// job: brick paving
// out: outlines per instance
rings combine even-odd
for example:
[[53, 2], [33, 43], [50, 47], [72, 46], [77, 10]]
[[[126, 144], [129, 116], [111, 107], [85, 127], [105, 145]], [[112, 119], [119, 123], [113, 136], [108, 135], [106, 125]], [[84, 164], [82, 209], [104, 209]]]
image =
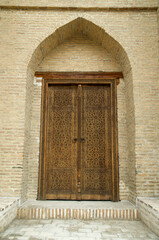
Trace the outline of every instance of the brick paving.
[[0, 234], [0, 239], [5, 240], [12, 240], [10, 239], [17, 240], [81, 240], [79, 239], [86, 240], [105, 240], [103, 239], [112, 240], [129, 240], [133, 239], [137, 240], [144, 239], [144, 240], [159, 239], [156, 235], [149, 230], [142, 222], [138, 221], [102, 220], [92, 220], [94, 221], [88, 220], [20, 220], [16, 219], [9, 227], [7, 230]]
[[134, 220], [138, 219], [138, 211], [136, 207], [131, 203], [127, 201], [114, 202], [108, 201], [46, 201], [32, 200], [28, 200], [20, 206], [18, 210], [17, 217], [19, 219], [75, 219], [82, 219], [86, 220], [97, 219], [111, 219], [118, 220], [116, 219], [124, 220], [122, 219], [129, 220]]

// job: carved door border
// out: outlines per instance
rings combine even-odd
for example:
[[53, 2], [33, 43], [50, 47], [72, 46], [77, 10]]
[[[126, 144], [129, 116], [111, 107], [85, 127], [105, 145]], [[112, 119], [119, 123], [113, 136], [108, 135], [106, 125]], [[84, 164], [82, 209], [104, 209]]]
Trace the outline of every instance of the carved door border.
[[119, 84], [119, 78], [123, 78], [123, 74], [121, 72], [113, 73], [115, 72], [109, 73], [105, 73], [89, 72], [85, 73], [77, 72], [66, 72], [68, 73], [60, 72], [36, 72], [35, 75], [37, 77], [42, 77], [42, 88], [41, 111], [41, 119], [40, 142], [40, 152], [39, 173], [38, 196], [38, 200], [45, 200], [45, 188], [44, 190], [45, 182], [45, 150], [46, 146], [45, 137], [45, 119], [46, 109], [45, 107], [46, 103], [47, 87], [49, 83], [54, 84], [100, 84], [110, 84], [111, 88], [111, 96], [112, 106], [111, 113], [113, 121], [112, 122], [112, 134], [111, 132], [112, 138], [112, 183], [113, 187], [112, 192], [112, 201], [119, 201], [119, 177], [118, 154], [118, 147], [117, 114], [117, 84]]

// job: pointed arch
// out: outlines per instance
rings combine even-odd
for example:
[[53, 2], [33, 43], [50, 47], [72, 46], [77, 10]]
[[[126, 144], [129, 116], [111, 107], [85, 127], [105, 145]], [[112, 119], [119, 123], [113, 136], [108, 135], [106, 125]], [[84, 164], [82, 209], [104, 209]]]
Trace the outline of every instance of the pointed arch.
[[[26, 106], [26, 122], [25, 127], [26, 137], [26, 143], [25, 145], [29, 144], [29, 139], [30, 137], [29, 132], [31, 128], [32, 89], [33, 81], [35, 72], [42, 61], [48, 54], [52, 49], [56, 47], [62, 43], [66, 40], [72, 37], [77, 33], [86, 35], [88, 38], [102, 46], [115, 58], [122, 68], [125, 84], [125, 93], [127, 110], [126, 117], [127, 124], [128, 146], [128, 157], [129, 161], [128, 166], [130, 168], [135, 172], [135, 121], [134, 110], [133, 87], [132, 70], [129, 58], [127, 53], [123, 46], [115, 39], [107, 33], [104, 29], [92, 22], [82, 17], [78, 17], [72, 21], [58, 28], [51, 34], [44, 39], [37, 47], [32, 54], [28, 65], [27, 72], [27, 83]], [[135, 175], [131, 174], [130, 173], [128, 186], [129, 188], [129, 200], [134, 201], [136, 196], [136, 182]], [[28, 170], [26, 168], [25, 175], [26, 175]]]
[[37, 67], [41, 62], [48, 54], [51, 50], [59, 45], [66, 40], [69, 39], [75, 35], [75, 34], [79, 33], [89, 36], [87, 37], [102, 46], [110, 53], [114, 56], [117, 62], [122, 66], [123, 72], [125, 74], [129, 71], [131, 71], [131, 66], [130, 61], [126, 52], [123, 46], [116, 40], [112, 37], [102, 28], [90, 21], [80, 17], [79, 17], [74, 20], [57, 29], [50, 35], [43, 40], [37, 47], [34, 51], [32, 55], [28, 65], [28, 69], [32, 68], [35, 72], [37, 68]]

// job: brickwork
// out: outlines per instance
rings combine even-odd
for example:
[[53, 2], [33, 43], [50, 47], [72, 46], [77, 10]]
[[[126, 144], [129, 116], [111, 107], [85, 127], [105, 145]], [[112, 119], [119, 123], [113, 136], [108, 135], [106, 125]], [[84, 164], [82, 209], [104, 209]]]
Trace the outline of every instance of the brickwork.
[[76, 219], [93, 220], [98, 219], [131, 220], [138, 220], [138, 212], [137, 208], [127, 201], [114, 203], [102, 201], [98, 202], [88, 201], [80, 202], [76, 201], [70, 202], [72, 201], [45, 201], [27, 200], [23, 205], [18, 208], [17, 214], [17, 218], [22, 219]]
[[15, 0], [17, 1], [11, 0], [7, 1], [5, 0], [1, 0], [1, 5], [6, 6], [29, 6], [48, 7], [92, 7], [157, 7], [157, 1], [159, 0], [152, 0], [154, 1], [148, 0], [128, 0], [130, 1], [124, 0], [106, 0], [108, 1], [98, 0], [96, 1], [88, 0], [86, 3], [85, 0], [78, 1], [76, 0], [68, 0], [67, 2], [64, 0], [58, 1], [54, 0], [50, 1], [51, 0], [46, 0], [45, 2], [42, 0], [33, 0], [35, 1], [30, 0], [24, 1], [26, 0]]
[[0, 198], [0, 232], [4, 231], [9, 225], [17, 216], [17, 212], [19, 201], [18, 199], [12, 198], [8, 199], [10, 198]]
[[137, 199], [137, 203], [139, 214], [139, 218], [155, 233], [159, 236], [159, 198], [149, 199], [143, 198], [139, 198]]
[[137, 220], [138, 218], [137, 213], [137, 209], [129, 209], [123, 210], [117, 209], [119, 210], [105, 209], [77, 209], [52, 209], [42, 208], [26, 209], [20, 208], [19, 210], [18, 208], [18, 213], [17, 218], [22, 219], [82, 219], [86, 220], [97, 219], [106, 219], [133, 220]]
[[94, 41], [89, 40], [87, 36], [80, 35], [76, 35], [76, 36], [66, 41], [54, 49], [44, 59], [40, 65], [37, 70], [40, 71], [95, 71], [109, 71], [107, 72], [113, 71], [118, 72], [122, 71], [121, 67], [120, 66], [111, 55], [111, 54], [107, 52], [104, 48], [96, 43], [92, 42]]
[[[28, 10], [12, 10], [1, 8], [1, 40], [0, 44], [1, 60], [1, 67], [0, 76], [1, 80], [0, 99], [1, 103], [0, 110], [2, 131], [1, 144], [1, 163], [0, 192], [1, 196], [18, 196], [24, 200], [28, 197], [36, 198], [38, 178], [39, 145], [41, 88], [34, 78], [34, 73], [38, 70], [67, 71], [100, 71], [106, 71], [123, 70], [124, 78], [118, 87], [119, 144], [120, 186], [120, 193], [121, 199], [129, 199], [135, 203], [136, 196], [155, 196], [159, 194], [158, 173], [158, 140], [157, 136], [159, 116], [158, 55], [158, 35], [157, 10], [113, 11], [82, 11], [69, 10], [65, 11], [59, 10]], [[133, 7], [157, 7], [157, 1], [135, 1]], [[131, 3], [111, 1], [107, 6], [117, 6], [131, 7]], [[78, 55], [80, 48], [84, 49]]]

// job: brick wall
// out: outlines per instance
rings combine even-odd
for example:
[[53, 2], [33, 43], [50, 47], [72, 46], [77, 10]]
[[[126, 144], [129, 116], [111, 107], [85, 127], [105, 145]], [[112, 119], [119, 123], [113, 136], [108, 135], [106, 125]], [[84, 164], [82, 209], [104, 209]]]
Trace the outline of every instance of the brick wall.
[[91, 40], [89, 40], [88, 36], [81, 34], [80, 34], [66, 41], [54, 49], [45, 57], [40, 65], [37, 70], [40, 71], [113, 71], [118, 72], [122, 71], [120, 66], [111, 55], [111, 54], [106, 51], [106, 49]]
[[159, 199], [157, 198], [138, 198], [137, 200], [138, 214], [139, 218], [154, 232], [159, 236], [159, 207], [158, 209]]
[[17, 211], [19, 204], [19, 199], [13, 198], [0, 198], [0, 232], [4, 231], [9, 225], [17, 216]]
[[[34, 71], [51, 69], [56, 72], [60, 69], [71, 71], [77, 71], [77, 60], [81, 71], [97, 70], [112, 71], [116, 69], [122, 69], [124, 78], [118, 87], [119, 129], [120, 187], [121, 199], [128, 199], [135, 201], [136, 196], [154, 196], [159, 194], [159, 187], [157, 182], [158, 172], [158, 140], [157, 136], [159, 115], [158, 110], [159, 97], [158, 74], [158, 37], [157, 14], [156, 9], [144, 10], [104, 11], [84, 11], [68, 10], [62, 11], [54, 9], [43, 10], [33, 9], [24, 10], [16, 9], [1, 9], [1, 40], [0, 44], [1, 60], [1, 68], [0, 75], [1, 81], [0, 98], [1, 104], [0, 108], [1, 122], [1, 158], [0, 195], [5, 196], [20, 196], [24, 199], [28, 197], [36, 198], [38, 171], [40, 115], [40, 87], [34, 80]], [[138, 1], [138, 6], [156, 7], [156, 1]], [[82, 52], [79, 58], [72, 59], [72, 51], [76, 54], [82, 46], [86, 53]], [[74, 50], [65, 51], [69, 48], [69, 44], [74, 44]], [[82, 63], [82, 59], [87, 59], [88, 65]], [[69, 39], [78, 32], [79, 37]], [[114, 6], [120, 6], [113, 1]], [[124, 6], [131, 7], [125, 3]], [[88, 53], [90, 58], [88, 62]]]
[[8, 6], [22, 6], [49, 7], [73, 7], [116, 7], [114, 8], [121, 7], [156, 7], [157, 5], [157, 1], [159, 0], [152, 0], [154, 1], [148, 0], [128, 0], [130, 1], [124, 0], [106, 0], [108, 1], [98, 0], [94, 1], [90, 0], [85, 1], [85, 0], [78, 1], [76, 0], [68, 0], [67, 2], [64, 0], [59, 1], [53, 0], [46, 0], [45, 2], [42, 0], [33, 0], [35, 1], [29, 0], [11, 0], [5, 1], [7, 0], [1, 0], [1, 5]]

